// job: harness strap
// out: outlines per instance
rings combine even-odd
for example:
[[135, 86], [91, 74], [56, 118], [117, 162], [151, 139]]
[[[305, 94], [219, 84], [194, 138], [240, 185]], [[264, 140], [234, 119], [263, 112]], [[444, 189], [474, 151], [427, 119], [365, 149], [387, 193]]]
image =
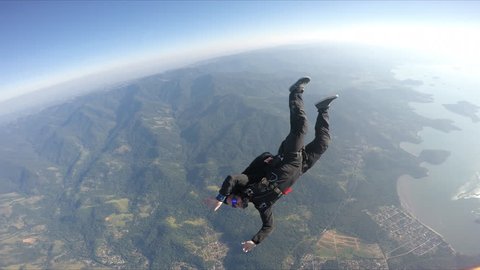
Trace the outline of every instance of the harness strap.
[[277, 184], [269, 181], [264, 177], [264, 179], [263, 177], [260, 183], [266, 186], [277, 193], [279, 196], [283, 195], [283, 192], [279, 189]]

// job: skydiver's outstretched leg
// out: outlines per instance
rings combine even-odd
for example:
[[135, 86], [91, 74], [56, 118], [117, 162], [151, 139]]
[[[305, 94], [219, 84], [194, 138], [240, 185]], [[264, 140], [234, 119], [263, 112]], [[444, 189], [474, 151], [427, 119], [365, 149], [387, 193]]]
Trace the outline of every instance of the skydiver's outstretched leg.
[[311, 168], [326, 150], [328, 147], [330, 140], [329, 120], [328, 109], [332, 101], [338, 97], [338, 95], [328, 97], [316, 104], [319, 113], [316, 120], [315, 129], [315, 136], [314, 140], [305, 147], [304, 166], [302, 170], [304, 173]]
[[307, 121], [306, 114], [304, 110], [304, 105], [302, 95], [305, 85], [310, 81], [310, 77], [303, 77], [290, 87], [289, 103], [290, 113], [290, 131], [285, 140], [282, 142], [279, 150], [279, 154], [295, 153], [300, 151], [304, 145], [304, 137], [307, 131]]

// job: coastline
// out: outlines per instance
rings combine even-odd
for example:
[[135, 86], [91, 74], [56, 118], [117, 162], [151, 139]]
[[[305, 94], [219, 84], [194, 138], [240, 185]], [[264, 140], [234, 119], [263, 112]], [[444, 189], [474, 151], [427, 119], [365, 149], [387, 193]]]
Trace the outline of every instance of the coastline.
[[413, 211], [414, 208], [410, 206], [412, 204], [407, 182], [415, 179], [407, 174], [405, 174], [400, 176], [397, 180], [397, 193], [401, 205], [401, 209], [421, 224], [439, 236], [448, 246], [454, 253], [458, 253], [457, 252], [450, 243], [446, 241], [445, 237], [440, 233], [420, 220], [417, 216]]
[[[480, 252], [480, 242], [476, 238], [470, 236], [477, 234], [480, 214], [476, 214], [480, 209], [480, 180], [475, 181], [472, 177], [472, 173], [478, 177], [480, 162], [480, 149], [474, 146], [480, 135], [477, 122], [472, 122], [471, 118], [461, 115], [446, 108], [443, 104], [455, 104], [463, 100], [467, 101], [472, 104], [480, 104], [480, 94], [476, 90], [478, 77], [465, 76], [450, 66], [427, 65], [423, 66], [414, 64], [396, 67], [392, 71], [396, 79], [402, 80], [409, 79], [421, 80], [424, 84], [411, 87], [415, 91], [433, 96], [431, 102], [425, 103], [411, 102], [409, 105], [416, 114], [429, 119], [449, 119], [460, 129], [449, 132], [438, 130], [430, 126], [424, 126], [416, 134], [420, 142], [416, 143], [405, 141], [399, 143], [400, 148], [418, 158], [422, 150], [429, 149], [444, 149], [451, 153], [444, 163], [438, 164], [432, 164], [421, 160], [420, 166], [426, 169], [428, 176], [418, 179], [408, 175], [408, 171], [397, 178], [396, 186], [398, 199], [402, 209], [423, 224], [427, 221], [432, 226], [442, 232], [449, 245], [455, 247], [455, 251], [459, 254], [479, 256]], [[465, 197], [460, 198], [459, 193]]]
[[407, 174], [405, 174], [400, 176], [397, 180], [397, 193], [402, 209], [414, 217], [418, 220], [414, 211], [414, 208], [411, 206], [412, 202], [412, 198], [410, 195], [409, 187], [407, 182], [410, 181], [414, 180], [413, 177]]

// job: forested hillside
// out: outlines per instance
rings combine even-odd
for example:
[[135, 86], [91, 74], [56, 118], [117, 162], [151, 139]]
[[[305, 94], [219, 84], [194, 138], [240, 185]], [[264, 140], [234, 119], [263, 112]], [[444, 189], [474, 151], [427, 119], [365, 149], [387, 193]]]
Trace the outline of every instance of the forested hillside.
[[[428, 102], [430, 97], [412, 91], [410, 82], [395, 80], [390, 69], [400, 61], [379, 49], [324, 45], [270, 49], [215, 59], [192, 66], [140, 79], [118, 88], [86, 95], [8, 124], [0, 129], [0, 267], [25, 267], [56, 269], [70, 268], [155, 269], [251, 269], [310, 268], [307, 255], [317, 253], [329, 240], [320, 234], [326, 230], [333, 230], [345, 240], [358, 239], [365, 246], [377, 244], [383, 248], [393, 244], [366, 212], [385, 205], [399, 206], [395, 180], [404, 173], [420, 176], [425, 173], [418, 159], [398, 148], [401, 141], [417, 142], [417, 133], [424, 125], [445, 131], [456, 129], [449, 120], [427, 119], [417, 115], [408, 108], [408, 102]], [[241, 172], [255, 156], [265, 151], [275, 152], [288, 131], [288, 87], [302, 75], [313, 77], [304, 94], [312, 139], [316, 112], [313, 104], [324, 96], [335, 93], [341, 95], [331, 108], [332, 144], [320, 162], [293, 187], [294, 191], [277, 203], [275, 210], [276, 229], [268, 239], [249, 254], [241, 253], [240, 242], [250, 239], [261, 226], [261, 220], [253, 206], [244, 211], [223, 207], [215, 214], [203, 204], [204, 197], [215, 196], [226, 174]], [[439, 250], [414, 259], [409, 268], [436, 266], [435, 257], [442, 256], [443, 262], [454, 266], [456, 256]], [[339, 267], [335, 260], [350, 252], [346, 249], [335, 255], [325, 266]], [[389, 261], [391, 269], [402, 267], [404, 260]]]

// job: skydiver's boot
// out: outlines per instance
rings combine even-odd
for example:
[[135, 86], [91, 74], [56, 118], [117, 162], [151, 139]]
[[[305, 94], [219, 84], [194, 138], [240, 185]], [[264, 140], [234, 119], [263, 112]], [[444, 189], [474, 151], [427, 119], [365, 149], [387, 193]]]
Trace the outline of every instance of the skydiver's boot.
[[330, 103], [334, 100], [339, 97], [338, 95], [334, 95], [329, 97], [328, 97], [322, 100], [315, 104], [315, 105], [319, 112], [321, 112], [325, 111], [330, 107]]
[[303, 93], [304, 91], [305, 86], [311, 81], [310, 77], [306, 76], [305, 77], [301, 77], [301, 78], [297, 80], [297, 82], [292, 85], [289, 90], [291, 91], [289, 92]]

